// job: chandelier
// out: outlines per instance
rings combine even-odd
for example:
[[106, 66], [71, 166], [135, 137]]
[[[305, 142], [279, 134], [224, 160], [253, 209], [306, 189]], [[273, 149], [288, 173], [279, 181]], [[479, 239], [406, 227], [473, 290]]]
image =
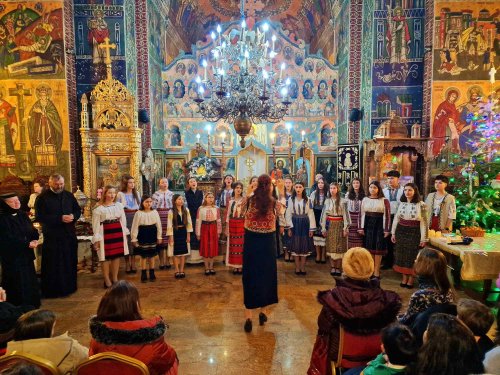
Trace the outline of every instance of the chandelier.
[[[276, 35], [270, 36], [270, 28], [268, 23], [263, 23], [260, 27], [255, 26], [253, 31], [248, 28], [242, 11], [242, 20], [237, 27], [230, 29], [228, 33], [224, 34], [219, 24], [211, 34], [214, 47], [211, 51], [212, 60], [211, 64], [206, 60], [202, 60], [203, 72], [203, 80], [199, 75], [196, 79], [199, 89], [195, 101], [203, 118], [211, 122], [222, 120], [234, 124], [235, 131], [241, 137], [240, 142], [241, 148], [245, 147], [245, 138], [250, 132], [252, 123], [265, 122], [275, 123], [281, 121], [286, 114], [291, 103], [289, 93], [290, 79], [284, 77], [286, 66], [284, 62], [278, 67], [274, 60], [277, 55], [275, 49]], [[208, 71], [212, 71], [213, 78], [209, 79]]]

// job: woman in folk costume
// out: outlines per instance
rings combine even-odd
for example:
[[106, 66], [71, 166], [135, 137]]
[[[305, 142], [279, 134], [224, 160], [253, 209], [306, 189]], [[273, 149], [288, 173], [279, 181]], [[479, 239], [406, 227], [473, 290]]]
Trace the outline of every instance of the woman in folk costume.
[[365, 192], [362, 186], [360, 178], [354, 178], [351, 183], [346, 196], [348, 214], [349, 216], [349, 222], [348, 241], [347, 243], [348, 249], [354, 247], [362, 247], [364, 243], [364, 239], [358, 232], [358, 224], [361, 205], [362, 200], [365, 196]]
[[439, 175], [435, 177], [434, 187], [435, 185], [436, 192], [430, 193], [427, 197], [425, 201], [427, 208], [428, 221], [430, 229], [444, 233], [448, 233], [452, 230], [453, 222], [456, 218], [456, 205], [454, 196], [447, 193], [446, 188], [449, 181], [447, 176]]
[[379, 181], [372, 181], [369, 186], [369, 196], [364, 198], [361, 204], [360, 217], [358, 232], [365, 237], [365, 248], [371, 253], [374, 258], [374, 266], [375, 264], [374, 276], [380, 279], [380, 268], [382, 256], [386, 254], [387, 250], [385, 238], [390, 235], [390, 204], [388, 199], [384, 197]]
[[233, 268], [233, 274], [242, 274], [243, 255], [244, 235], [244, 215], [242, 211], [243, 193], [243, 185], [239, 180], [232, 185], [233, 192], [232, 197], [229, 203], [227, 211], [226, 220], [227, 225], [226, 228], [228, 241], [227, 242], [226, 265]]
[[218, 254], [219, 241], [218, 240], [222, 230], [220, 210], [215, 204], [215, 197], [213, 193], [209, 192], [205, 196], [202, 206], [198, 210], [196, 224], [196, 235], [200, 242], [200, 256], [204, 258], [205, 270], [205, 275], [207, 276], [216, 274], [213, 264], [214, 264], [214, 259]]
[[[283, 205], [285, 212], [287, 207], [289, 198], [293, 195], [293, 179], [289, 176], [284, 177], [284, 202], [280, 201]], [[288, 231], [284, 231], [283, 237], [284, 257], [284, 262], [292, 262], [293, 260], [289, 250], [289, 246], [290, 238], [288, 235]]]
[[172, 268], [168, 257], [167, 251], [168, 243], [168, 236], [166, 235], [166, 231], [168, 220], [168, 214], [172, 207], [172, 202], [173, 192], [168, 189], [169, 183], [167, 178], [164, 177], [159, 180], [159, 189], [152, 195], [153, 203], [153, 209], [157, 210], [161, 220], [162, 225], [163, 237], [162, 245], [159, 246], [159, 256], [160, 264], [159, 269], [162, 270]]
[[[119, 202], [123, 205], [127, 222], [127, 229], [131, 231], [132, 222], [135, 214], [139, 208], [141, 201], [140, 196], [135, 187], [135, 179], [129, 175], [122, 176], [120, 192], [119, 190], [116, 201]], [[136, 272], [135, 258], [133, 255], [134, 248], [131, 243], [131, 239], [129, 235], [127, 238], [127, 242], [129, 250], [129, 255], [125, 256], [126, 266], [126, 274], [135, 274]]]
[[289, 249], [291, 253], [295, 258], [295, 275], [306, 275], [305, 266], [307, 258], [311, 253], [314, 247], [312, 237], [316, 229], [316, 224], [313, 209], [309, 206], [307, 197], [304, 186], [302, 182], [296, 182], [294, 188], [294, 192], [288, 203], [285, 216], [286, 222], [286, 229], [288, 229], [288, 234], [290, 238]]
[[132, 244], [135, 248], [135, 254], [141, 256], [141, 282], [147, 282], [147, 273], [149, 269], [149, 280], [153, 282], [156, 278], [154, 270], [155, 268], [155, 258], [157, 254], [157, 245], [162, 243], [162, 230], [161, 221], [157, 211], [152, 209], [153, 201], [149, 195], [143, 195], [139, 210], [136, 213], [132, 224], [131, 235]]
[[[314, 212], [316, 223], [320, 223], [320, 221], [325, 201], [329, 191], [328, 185], [321, 176], [316, 182], [316, 188], [311, 194], [309, 198], [309, 202], [310, 208], [312, 208]], [[325, 238], [322, 233], [322, 228], [318, 225], [313, 237], [313, 241], [316, 249], [316, 263], [326, 263], [326, 250], [325, 246], [326, 242]]]
[[186, 257], [190, 252], [191, 233], [193, 232], [193, 226], [190, 213], [184, 205], [184, 200], [182, 196], [178, 194], [174, 194], [172, 201], [174, 206], [168, 215], [167, 235], [169, 239], [169, 256], [173, 257], [175, 269], [175, 274], [174, 276], [176, 279], [185, 278], [185, 274], [184, 270]]
[[[234, 181], [234, 177], [228, 174], [224, 176], [223, 181], [223, 186], [221, 190], [217, 193], [216, 200], [216, 206], [220, 208], [222, 218], [225, 218], [226, 216], [227, 209], [233, 193], [232, 185]], [[221, 244], [225, 244], [226, 240], [226, 223], [223, 219], [222, 228], [222, 232], [220, 238]], [[222, 246], [221, 251], [224, 252], [225, 250], [224, 246]]]
[[124, 209], [121, 203], [116, 201], [117, 192], [115, 187], [108, 185], [104, 189], [100, 200], [92, 212], [92, 222], [93, 236], [92, 241], [97, 251], [99, 259], [102, 265], [102, 269], [104, 280], [104, 288], [109, 288], [114, 283], [118, 281], [118, 276], [120, 261], [120, 257], [129, 254], [127, 239], [128, 231]]
[[414, 263], [421, 248], [425, 247], [427, 241], [427, 221], [425, 204], [421, 201], [418, 188], [414, 183], [409, 183], [404, 186], [404, 195], [399, 206], [392, 225], [392, 242], [395, 243], [395, 263], [393, 267], [395, 271], [402, 274], [402, 278], [401, 287], [410, 289], [413, 288], [414, 268]]
[[349, 220], [347, 212], [347, 204], [345, 200], [340, 197], [339, 187], [337, 183], [331, 183], [329, 189], [329, 193], [324, 205], [320, 220], [322, 233], [326, 238], [326, 252], [330, 259], [330, 263], [331, 269], [330, 274], [333, 276], [341, 276], [342, 272], [342, 259], [347, 249], [347, 241], [346, 237], [348, 232]]
[[[196, 226], [196, 219], [198, 208], [202, 205], [203, 199], [203, 192], [198, 188], [198, 184], [196, 178], [190, 177], [188, 181], [188, 188], [185, 193], [185, 201], [191, 217], [193, 228]], [[199, 250], [199, 242], [195, 236], [191, 236], [191, 240], [190, 244], [191, 250]]]

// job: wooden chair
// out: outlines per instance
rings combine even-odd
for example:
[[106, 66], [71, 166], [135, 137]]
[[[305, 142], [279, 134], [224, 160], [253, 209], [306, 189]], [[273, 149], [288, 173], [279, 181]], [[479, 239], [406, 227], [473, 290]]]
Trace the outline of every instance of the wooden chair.
[[113, 352], [104, 352], [91, 356], [90, 358], [79, 365], [74, 372], [74, 375], [125, 375], [123, 374], [132, 375], [149, 375], [149, 371], [146, 365], [139, 360], [125, 355]]
[[374, 359], [381, 351], [381, 337], [380, 333], [369, 335], [358, 335], [345, 331], [342, 325], [340, 327], [340, 337], [338, 354], [336, 360], [332, 360], [332, 368], [343, 368], [347, 369], [364, 366], [370, 361]]
[[7, 369], [20, 362], [26, 362], [33, 365], [37, 367], [42, 371], [44, 375], [61, 375], [59, 370], [52, 362], [48, 360], [32, 354], [14, 351], [11, 354], [0, 357], [0, 371]]

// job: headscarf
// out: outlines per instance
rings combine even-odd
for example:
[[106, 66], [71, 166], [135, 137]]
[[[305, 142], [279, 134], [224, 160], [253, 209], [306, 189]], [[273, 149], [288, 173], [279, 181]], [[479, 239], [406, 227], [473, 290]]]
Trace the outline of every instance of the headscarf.
[[10, 193], [1, 194], [0, 197], [0, 214], [8, 214], [13, 215], [18, 213], [19, 209], [15, 209], [8, 205], [5, 201], [5, 199], [11, 198], [13, 197], [17, 197], [17, 194], [12, 192], [8, 192]]

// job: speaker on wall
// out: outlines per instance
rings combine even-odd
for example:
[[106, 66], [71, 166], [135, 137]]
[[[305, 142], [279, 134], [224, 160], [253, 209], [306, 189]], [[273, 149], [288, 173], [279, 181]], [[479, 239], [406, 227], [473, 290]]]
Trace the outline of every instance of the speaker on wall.
[[349, 114], [349, 121], [354, 122], [355, 122], [359, 121], [363, 119], [364, 112], [363, 109], [356, 108], [352, 108]]
[[150, 121], [149, 115], [146, 109], [139, 109], [138, 114], [138, 119], [140, 123], [149, 123]]

